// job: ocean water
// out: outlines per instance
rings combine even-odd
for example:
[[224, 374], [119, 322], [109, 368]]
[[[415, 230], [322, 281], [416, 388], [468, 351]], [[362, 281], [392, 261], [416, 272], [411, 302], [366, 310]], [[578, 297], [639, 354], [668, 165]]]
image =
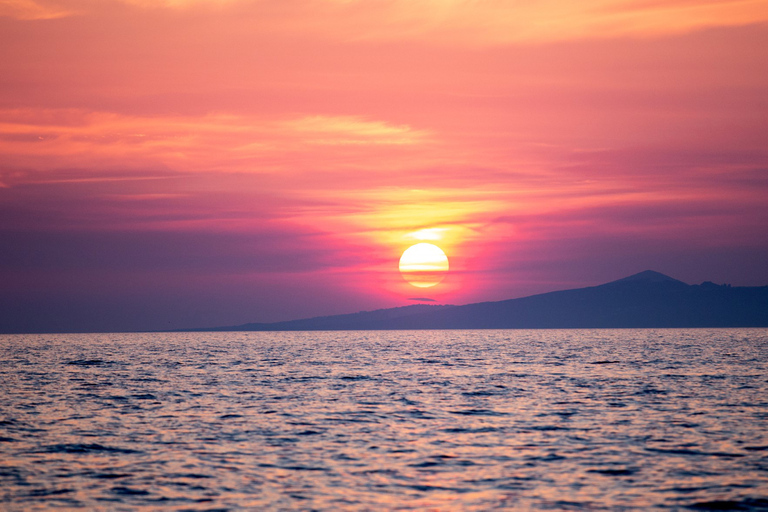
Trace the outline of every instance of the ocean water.
[[90, 509], [96, 510], [768, 510], [768, 329], [761, 329], [567, 330], [82, 334], [0, 336], [0, 510]]

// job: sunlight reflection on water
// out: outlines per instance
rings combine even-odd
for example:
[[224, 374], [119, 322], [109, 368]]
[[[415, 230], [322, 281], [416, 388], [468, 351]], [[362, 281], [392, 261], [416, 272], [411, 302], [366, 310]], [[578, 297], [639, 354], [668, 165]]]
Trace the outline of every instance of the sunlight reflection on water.
[[49, 508], [207, 510], [240, 509], [279, 510], [527, 510], [768, 509], [768, 329], [653, 330], [388, 331], [269, 333], [176, 333], [0, 336], [0, 509], [29, 510]]

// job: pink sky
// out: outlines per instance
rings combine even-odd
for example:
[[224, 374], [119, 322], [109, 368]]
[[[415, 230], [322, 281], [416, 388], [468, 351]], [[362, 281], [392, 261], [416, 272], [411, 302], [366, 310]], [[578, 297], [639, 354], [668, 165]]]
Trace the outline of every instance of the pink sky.
[[[404, 305], [414, 296], [455, 304], [518, 297], [552, 290], [595, 285], [650, 268], [694, 284], [706, 280], [745, 286], [768, 285], [768, 1], [690, 1], [546, 0], [521, 3], [501, 0], [0, 0], [0, 311], [0, 330], [164, 329], [280, 320]], [[425, 291], [412, 287], [399, 276], [396, 263], [405, 248], [420, 241], [435, 243], [447, 252], [452, 270], [441, 284]]]

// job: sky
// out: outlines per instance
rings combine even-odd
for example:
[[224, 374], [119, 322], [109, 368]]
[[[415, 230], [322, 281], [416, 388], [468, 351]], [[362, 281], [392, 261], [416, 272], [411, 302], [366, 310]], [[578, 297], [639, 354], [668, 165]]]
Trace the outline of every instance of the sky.
[[[768, 286], [768, 0], [530, 0], [0, 0], [0, 332], [158, 330], [276, 321], [415, 304], [415, 298], [451, 304], [507, 299], [555, 290], [597, 285], [651, 268], [692, 284], [708, 281], [743, 286]], [[439, 246], [448, 255], [450, 270], [434, 288], [415, 288], [401, 277], [397, 264], [404, 250], [421, 241]]]

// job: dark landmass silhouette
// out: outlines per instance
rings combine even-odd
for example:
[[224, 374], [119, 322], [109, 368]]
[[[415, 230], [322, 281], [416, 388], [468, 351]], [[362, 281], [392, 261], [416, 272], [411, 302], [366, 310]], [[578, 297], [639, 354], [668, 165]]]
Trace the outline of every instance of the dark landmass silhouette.
[[457, 306], [423, 304], [355, 313], [272, 323], [252, 323], [236, 326], [196, 329], [194, 331], [264, 331], [442, 329], [590, 328], [669, 328], [702, 327], [768, 327], [768, 286], [756, 287], [734, 287], [706, 282], [699, 285], [691, 285], [651, 270], [597, 286], [560, 291], [495, 302], [486, 302]]
[[312, 318], [272, 323], [252, 323], [236, 326], [197, 329], [193, 331], [283, 331], [318, 330], [357, 330], [390, 329], [386, 326], [409, 316], [426, 314], [443, 309], [452, 309], [457, 306], [445, 305], [433, 305], [418, 304], [413, 305], [370, 311], [365, 311], [356, 313]]

